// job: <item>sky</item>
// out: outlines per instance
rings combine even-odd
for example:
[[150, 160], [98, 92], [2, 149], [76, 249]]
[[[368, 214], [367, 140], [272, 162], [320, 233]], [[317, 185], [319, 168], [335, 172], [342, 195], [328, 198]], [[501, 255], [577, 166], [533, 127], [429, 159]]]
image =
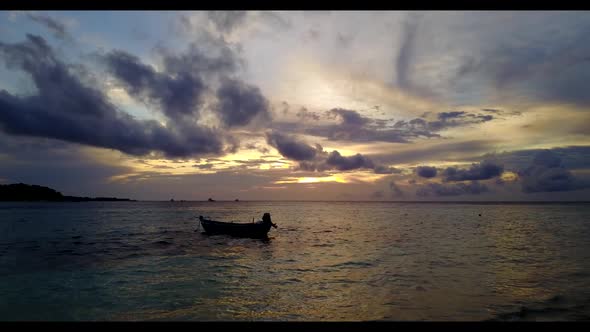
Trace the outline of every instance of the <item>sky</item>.
[[235, 200], [440, 201], [566, 201], [590, 199], [590, 16], [589, 12], [382, 11], [162, 11], [4, 11], [0, 13], [0, 184], [23, 182], [51, 187], [66, 195], [123, 197], [141, 200]]

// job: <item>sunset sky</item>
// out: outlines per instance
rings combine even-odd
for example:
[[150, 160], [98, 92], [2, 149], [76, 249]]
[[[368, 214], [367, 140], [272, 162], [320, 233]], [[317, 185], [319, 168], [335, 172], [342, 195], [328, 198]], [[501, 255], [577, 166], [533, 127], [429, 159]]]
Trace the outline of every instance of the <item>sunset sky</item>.
[[263, 12], [74, 12], [30, 12], [0, 11], [0, 183], [24, 183], [50, 186], [66, 195], [127, 197], [142, 200], [205, 200], [210, 197], [220, 200], [578, 200], [590, 199], [590, 12]]

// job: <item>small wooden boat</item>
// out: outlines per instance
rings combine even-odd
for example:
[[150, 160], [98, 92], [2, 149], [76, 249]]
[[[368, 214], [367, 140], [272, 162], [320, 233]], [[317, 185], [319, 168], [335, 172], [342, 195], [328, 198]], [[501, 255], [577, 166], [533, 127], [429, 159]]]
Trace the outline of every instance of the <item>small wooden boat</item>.
[[264, 213], [261, 221], [249, 223], [239, 223], [215, 221], [199, 216], [200, 222], [207, 234], [226, 234], [234, 236], [256, 238], [265, 238], [270, 230], [271, 227], [277, 228], [276, 224], [272, 223], [270, 213]]

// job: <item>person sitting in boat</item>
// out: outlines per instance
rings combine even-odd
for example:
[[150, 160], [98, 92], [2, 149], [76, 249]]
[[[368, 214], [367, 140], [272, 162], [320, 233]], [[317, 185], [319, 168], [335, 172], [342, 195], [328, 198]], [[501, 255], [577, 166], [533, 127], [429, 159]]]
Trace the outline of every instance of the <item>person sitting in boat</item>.
[[273, 223], [272, 224], [270, 213], [264, 213], [263, 218], [262, 218], [264, 223], [269, 223], [272, 227], [277, 228], [277, 225]]
[[262, 218], [262, 223], [270, 223], [272, 227], [277, 228], [277, 225], [273, 223], [272, 224], [270, 213], [264, 213], [263, 217]]

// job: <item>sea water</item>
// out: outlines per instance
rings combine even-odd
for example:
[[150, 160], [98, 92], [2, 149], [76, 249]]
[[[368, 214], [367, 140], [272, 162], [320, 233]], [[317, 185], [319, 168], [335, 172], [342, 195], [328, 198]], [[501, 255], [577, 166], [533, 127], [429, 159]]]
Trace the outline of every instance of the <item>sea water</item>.
[[[502, 204], [349, 202], [91, 202], [69, 203], [0, 203], [0, 320], [154, 320], [245, 321], [256, 320], [285, 321], [434, 320], [438, 321], [495, 320], [590, 320], [590, 204]], [[268, 240], [234, 238], [222, 235], [210, 236], [203, 234], [198, 222], [199, 214], [217, 220], [247, 222], [258, 219], [268, 211], [279, 229], [271, 229]]]

